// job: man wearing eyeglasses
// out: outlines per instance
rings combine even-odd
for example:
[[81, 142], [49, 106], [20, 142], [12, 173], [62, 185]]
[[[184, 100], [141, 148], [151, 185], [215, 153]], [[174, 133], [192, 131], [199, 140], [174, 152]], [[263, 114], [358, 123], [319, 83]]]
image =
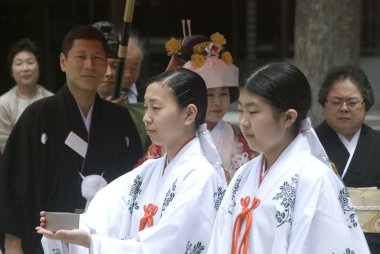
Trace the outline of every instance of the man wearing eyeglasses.
[[[361, 69], [351, 66], [342, 66], [333, 68], [328, 72], [320, 89], [318, 100], [324, 109], [324, 115], [325, 119], [315, 130], [330, 159], [336, 166], [338, 171], [347, 187], [380, 187], [380, 132], [372, 129], [363, 122], [368, 111], [374, 103], [374, 99], [373, 90], [366, 75]], [[366, 237], [372, 253], [380, 253], [380, 234], [374, 233], [366, 233]]]

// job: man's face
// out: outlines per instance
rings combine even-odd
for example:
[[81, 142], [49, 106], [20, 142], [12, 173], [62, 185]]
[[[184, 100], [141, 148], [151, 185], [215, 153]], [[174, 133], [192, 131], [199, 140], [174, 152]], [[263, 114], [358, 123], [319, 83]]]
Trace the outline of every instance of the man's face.
[[142, 53], [141, 51], [134, 40], [130, 40], [129, 42], [127, 56], [124, 66], [124, 74], [122, 83], [122, 87], [124, 88], [128, 88], [139, 78], [142, 60]]
[[106, 98], [112, 95], [114, 80], [117, 67], [117, 59], [113, 58], [108, 58], [107, 63], [107, 70], [102, 81], [98, 87], [97, 91], [100, 97], [105, 98]]
[[68, 86], [72, 93], [79, 91], [96, 92], [98, 86], [103, 79], [107, 68], [107, 57], [101, 42], [96, 40], [78, 39], [74, 41], [72, 48], [71, 48], [66, 56], [61, 52], [60, 59], [61, 70], [66, 73], [66, 78]]

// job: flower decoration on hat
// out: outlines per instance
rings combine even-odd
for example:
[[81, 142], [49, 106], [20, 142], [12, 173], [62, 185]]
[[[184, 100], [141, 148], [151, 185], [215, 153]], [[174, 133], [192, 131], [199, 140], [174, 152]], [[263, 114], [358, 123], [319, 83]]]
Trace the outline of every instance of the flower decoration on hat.
[[[187, 62], [182, 67], [193, 71], [200, 75], [205, 82], [207, 89], [219, 87], [229, 87], [230, 91], [230, 98], [231, 102], [235, 102], [238, 96], [239, 74], [239, 69], [231, 62], [233, 61], [231, 53], [225, 50], [224, 46], [226, 43], [224, 36], [219, 33], [215, 33], [208, 38], [198, 43], [193, 45], [189, 54]], [[182, 48], [184, 55], [185, 53], [185, 48]]]
[[228, 51], [226, 51], [221, 54], [221, 59], [227, 64], [232, 64], [233, 61], [231, 53]]
[[219, 58], [227, 64], [231, 64], [233, 61], [231, 53], [229, 51], [225, 51], [223, 45], [227, 44], [226, 43], [226, 40], [224, 36], [218, 32], [216, 32], [210, 36], [211, 41], [198, 44], [198, 45], [194, 46], [194, 53], [191, 57], [191, 63], [193, 67], [198, 68], [202, 67], [203, 66], [205, 62], [207, 57], [214, 56]]
[[215, 33], [210, 36], [212, 42], [222, 45], [225, 45], [226, 44], [226, 40], [224, 36], [218, 32]]
[[198, 68], [202, 67], [204, 64], [206, 60], [206, 57], [203, 55], [197, 54], [193, 54], [191, 57], [191, 62], [193, 66], [193, 67]]
[[170, 56], [176, 55], [180, 55], [181, 53], [180, 51], [182, 47], [182, 45], [180, 41], [172, 37], [165, 43], [165, 47], [167, 51], [167, 55]]

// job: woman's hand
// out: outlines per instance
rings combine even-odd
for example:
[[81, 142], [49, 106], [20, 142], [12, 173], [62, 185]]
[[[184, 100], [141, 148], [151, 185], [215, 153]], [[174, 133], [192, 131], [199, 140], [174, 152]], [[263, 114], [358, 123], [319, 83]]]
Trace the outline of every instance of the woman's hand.
[[40, 214], [40, 227], [44, 228], [45, 227], [45, 223], [46, 219], [45, 217], [46, 211], [41, 211]]
[[55, 232], [53, 232], [44, 228], [40, 227], [36, 227], [37, 233], [41, 234], [50, 239], [63, 241], [63, 242], [75, 244], [90, 248], [91, 242], [91, 235], [87, 232], [84, 230], [79, 229], [67, 230], [59, 230]]
[[59, 230], [55, 232], [45, 229], [46, 220], [45, 216], [46, 212], [41, 210], [40, 215], [40, 226], [36, 227], [37, 233], [42, 235], [50, 239], [58, 240], [63, 241], [67, 243], [70, 243], [80, 245], [85, 247], [90, 248], [91, 240], [91, 235], [87, 232], [83, 230], [78, 229], [68, 230]]

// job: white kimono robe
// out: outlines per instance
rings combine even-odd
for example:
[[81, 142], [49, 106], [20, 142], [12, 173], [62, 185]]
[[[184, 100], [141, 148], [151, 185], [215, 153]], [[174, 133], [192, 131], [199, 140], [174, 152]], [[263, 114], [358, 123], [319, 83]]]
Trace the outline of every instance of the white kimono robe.
[[[227, 190], [218, 213], [210, 243], [208, 253], [215, 254], [231, 253], [232, 238], [235, 219], [242, 209], [240, 200], [247, 196], [260, 198], [261, 202], [257, 208], [252, 211], [252, 222], [250, 231], [248, 253], [261, 254], [364, 254], [369, 253], [368, 247], [359, 224], [346, 189], [339, 178], [335, 175], [332, 169], [312, 155], [306, 137], [300, 133], [296, 138], [285, 150], [269, 170], [259, 187], [260, 169], [263, 156], [258, 156], [240, 168], [235, 175]], [[245, 221], [239, 236], [239, 246], [245, 229]]]
[[[208, 246], [216, 214], [226, 189], [226, 184], [225, 180], [203, 155], [198, 138], [195, 138], [183, 148], [164, 170], [166, 156], [156, 159], [147, 161], [139, 167], [115, 180], [103, 189], [99, 191], [91, 203], [86, 213], [81, 215], [81, 228], [88, 230], [92, 235], [92, 241], [90, 249], [74, 245], [69, 245], [70, 253], [142, 253], [146, 254], [155, 253], [207, 253]], [[140, 219], [144, 216], [143, 206], [152, 203], [158, 206], [158, 210], [153, 219], [154, 225], [139, 232]], [[45, 253], [57, 253], [58, 248], [63, 254], [60, 245], [54, 245], [55, 241], [47, 240], [47, 244], [43, 244]]]

